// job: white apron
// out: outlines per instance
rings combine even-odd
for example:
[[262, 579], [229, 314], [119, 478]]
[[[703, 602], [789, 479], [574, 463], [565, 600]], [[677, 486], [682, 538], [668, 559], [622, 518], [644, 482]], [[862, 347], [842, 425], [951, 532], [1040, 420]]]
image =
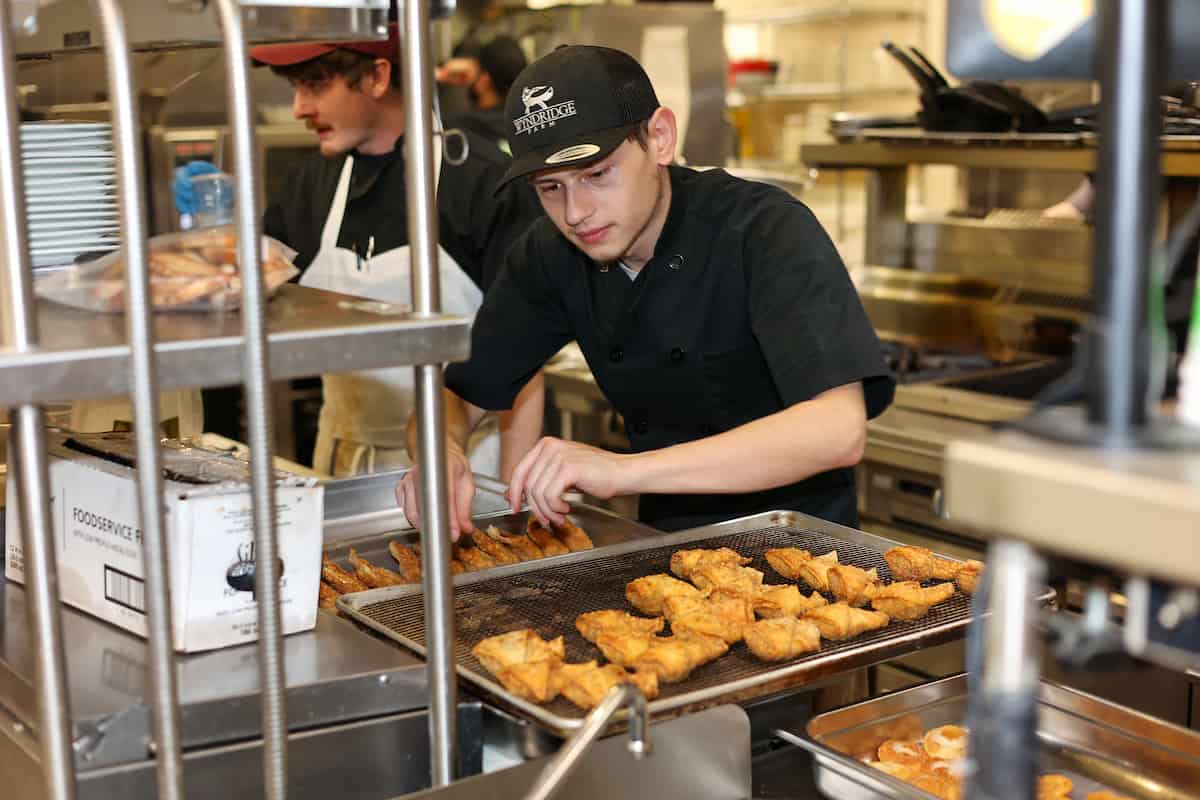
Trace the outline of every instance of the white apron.
[[[313, 461], [313, 469], [340, 477], [408, 466], [406, 439], [407, 420], [415, 405], [414, 369], [410, 366], [322, 375], [324, 397]], [[346, 207], [354, 159], [348, 155], [322, 232], [320, 249], [300, 281], [301, 285], [397, 304], [411, 305], [411, 267], [410, 246], [403, 246], [369, 258], [337, 246]], [[473, 318], [482, 301], [482, 291], [440, 245], [438, 252], [443, 312]], [[467, 450], [474, 472], [494, 477], [499, 475], [499, 429], [494, 416], [488, 416], [472, 438]], [[440, 139], [434, 142], [435, 177], [439, 174], [441, 163]]]

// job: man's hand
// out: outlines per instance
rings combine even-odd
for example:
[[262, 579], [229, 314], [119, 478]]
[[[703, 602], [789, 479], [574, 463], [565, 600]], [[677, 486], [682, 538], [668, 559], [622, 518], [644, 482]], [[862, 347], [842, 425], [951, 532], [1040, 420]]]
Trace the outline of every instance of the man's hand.
[[570, 488], [604, 499], [623, 493], [623, 480], [629, 477], [626, 461], [632, 457], [614, 453], [579, 443], [545, 436], [519, 463], [513, 473], [508, 494], [510, 504], [515, 512], [521, 508], [523, 496], [528, 499], [530, 509], [543, 524], [561, 524], [570, 508], [562, 496]]
[[[473, 527], [471, 516], [472, 502], [475, 492], [475, 485], [469, 461], [461, 448], [452, 445], [447, 448], [446, 456], [448, 479], [447, 483], [450, 534], [452, 541], [457, 541], [463, 533], [471, 531]], [[402, 478], [396, 489], [397, 502], [410, 523], [417, 529], [421, 529], [420, 488], [421, 468], [415, 461], [412, 467]]]
[[457, 57], [448, 60], [436, 69], [436, 80], [441, 83], [462, 86], [470, 86], [478, 79], [480, 72], [480, 66], [479, 61], [473, 58]]

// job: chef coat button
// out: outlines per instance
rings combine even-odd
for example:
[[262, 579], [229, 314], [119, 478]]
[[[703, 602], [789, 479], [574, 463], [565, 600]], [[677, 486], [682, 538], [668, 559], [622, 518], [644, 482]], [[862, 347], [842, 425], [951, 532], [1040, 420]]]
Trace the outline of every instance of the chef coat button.
[[678, 362], [683, 361], [685, 354], [684, 348], [676, 347], [670, 351], [670, 357], [671, 361]]
[[643, 420], [640, 420], [635, 423], [634, 428], [635, 432], [639, 434], [643, 434], [647, 433], [649, 426], [647, 421]]
[[674, 254], [668, 258], [667, 263], [668, 268], [672, 270], [679, 270], [682, 266], [684, 262], [684, 257], [678, 254]]
[[623, 358], [623, 351], [621, 347], [614, 347], [610, 352], [610, 360], [613, 362], [620, 362]]

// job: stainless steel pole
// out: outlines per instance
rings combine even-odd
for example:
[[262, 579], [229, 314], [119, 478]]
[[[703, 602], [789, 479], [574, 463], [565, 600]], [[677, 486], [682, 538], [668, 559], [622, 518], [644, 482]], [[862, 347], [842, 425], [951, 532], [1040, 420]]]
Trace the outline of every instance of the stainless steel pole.
[[148, 279], [148, 251], [140, 132], [137, 113], [137, 92], [131, 66], [124, 13], [117, 0], [94, 0], [104, 40], [117, 161], [122, 237], [128, 283], [126, 321], [131, 352], [139, 505], [146, 587], [146, 612], [154, 722], [158, 796], [171, 800], [183, 798], [182, 761], [170, 598], [168, 546], [164, 532], [165, 513], [161, 465], [157, 381], [153, 349], [153, 333]]
[[[422, 555], [426, 616], [427, 672], [430, 697], [430, 722], [432, 786], [441, 786], [454, 780], [456, 744], [456, 687], [453, 651], [454, 629], [449, 537], [442, 365], [426, 364], [415, 366], [419, 459], [422, 466], [421, 503], [424, 522]], [[428, 3], [404, 1], [401, 5], [403, 15], [401, 57], [405, 103], [405, 168], [408, 228], [412, 258], [412, 291], [414, 311], [419, 315], [437, 314], [441, 309], [437, 253], [438, 241], [434, 162], [432, 152], [433, 71], [430, 56]]]
[[971, 699], [971, 730], [970, 757], [973, 767], [968, 796], [985, 800], [1033, 800], [1037, 770], [1036, 722], [1039, 680], [1037, 603], [1036, 598], [1045, 581], [1045, 563], [1027, 543], [1004, 539], [993, 541], [988, 555], [987, 615], [983, 621], [983, 671], [971, 688], [979, 693]]
[[264, 796], [270, 800], [284, 800], [287, 789], [285, 674], [282, 652], [282, 627], [279, 592], [280, 564], [275, 522], [276, 514], [266, 330], [263, 313], [265, 303], [261, 271], [259, 224], [255, 180], [258, 171], [255, 142], [255, 118], [248, 73], [247, 52], [241, 8], [236, 0], [216, 0], [215, 5], [223, 33], [236, 178], [236, 209], [238, 233], [238, 253], [243, 284], [242, 311], [244, 330], [243, 367], [247, 405], [254, 518], [259, 665], [262, 714]]
[[[38, 729], [46, 791], [52, 800], [73, 800], [76, 795], [72, 743], [72, 727], [58, 594], [57, 566], [50, 514], [49, 480], [44, 434], [46, 422], [43, 408], [29, 404], [15, 409], [12, 416], [15, 478], [20, 503], [30, 640], [33, 644], [37, 695]], [[37, 324], [27, 237], [24, 181], [20, 143], [20, 119], [15, 98], [17, 82], [11, 30], [11, 3], [0, 2], [0, 113], [0, 220], [3, 251], [0, 255], [0, 345], [18, 353], [37, 348]]]

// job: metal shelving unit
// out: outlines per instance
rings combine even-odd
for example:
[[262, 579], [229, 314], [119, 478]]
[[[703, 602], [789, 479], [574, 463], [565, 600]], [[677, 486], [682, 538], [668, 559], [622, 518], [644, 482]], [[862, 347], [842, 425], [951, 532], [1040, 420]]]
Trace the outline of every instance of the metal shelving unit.
[[[318, 374], [332, 363], [345, 370], [413, 364], [419, 357], [448, 362], [464, 359], [469, 350], [469, 319], [452, 316], [419, 317], [397, 307], [288, 283], [264, 308], [269, 348], [269, 368], [273, 380]], [[0, 406], [129, 394], [133, 384], [129, 368], [130, 349], [123, 316], [83, 311], [47, 302], [37, 303], [39, 350], [29, 353], [0, 352]], [[153, 315], [154, 347], [159, 389], [228, 385], [241, 381], [242, 313], [158, 313]]]
[[[280, 615], [269, 387], [271, 378], [315, 374], [324, 370], [413, 365], [417, 371], [417, 412], [425, 514], [424, 581], [430, 611], [427, 622], [431, 761], [435, 786], [453, 780], [456, 688], [450, 643], [452, 628], [442, 396], [442, 363], [467, 355], [469, 321], [441, 315], [436, 261], [437, 237], [432, 148], [432, 72], [429, 54], [429, 6], [424, 3], [404, 3], [402, 64], [406, 100], [406, 184], [413, 255], [413, 311], [405, 316], [381, 304], [289, 286], [268, 305], [261, 281], [253, 112], [243, 11], [259, 0], [213, 0], [222, 33], [237, 173], [239, 259], [244, 277], [241, 312], [190, 315], [150, 313], [145, 189], [126, 21], [119, 0], [94, 0], [107, 58], [129, 302], [125, 315], [90, 314], [34, 302], [26, 229], [10, 6], [0, 3], [0, 190], [4, 259], [0, 269], [0, 405], [14, 408], [13, 466], [20, 499], [26, 562], [28, 623], [35, 674], [36, 748], [48, 798], [70, 800], [77, 796], [63, 631], [50, 512], [44, 402], [121, 393], [133, 395], [139, 464], [139, 500], [147, 588], [149, 703], [153, 706], [151, 746], [157, 757], [157, 797], [183, 797], [183, 768], [176, 666], [171, 638], [170, 593], [157, 429], [157, 394], [161, 388], [246, 383], [258, 604], [258, 684], [260, 692], [264, 795], [279, 800], [287, 795], [285, 680]], [[367, 13], [382, 21], [387, 5], [377, 0], [344, 0], [321, 4], [343, 10], [359, 24]], [[245, 17], [274, 25], [288, 9], [270, 8]], [[308, 18], [307, 10], [296, 17], [302, 29]], [[335, 35], [325, 27], [318, 39]]]

